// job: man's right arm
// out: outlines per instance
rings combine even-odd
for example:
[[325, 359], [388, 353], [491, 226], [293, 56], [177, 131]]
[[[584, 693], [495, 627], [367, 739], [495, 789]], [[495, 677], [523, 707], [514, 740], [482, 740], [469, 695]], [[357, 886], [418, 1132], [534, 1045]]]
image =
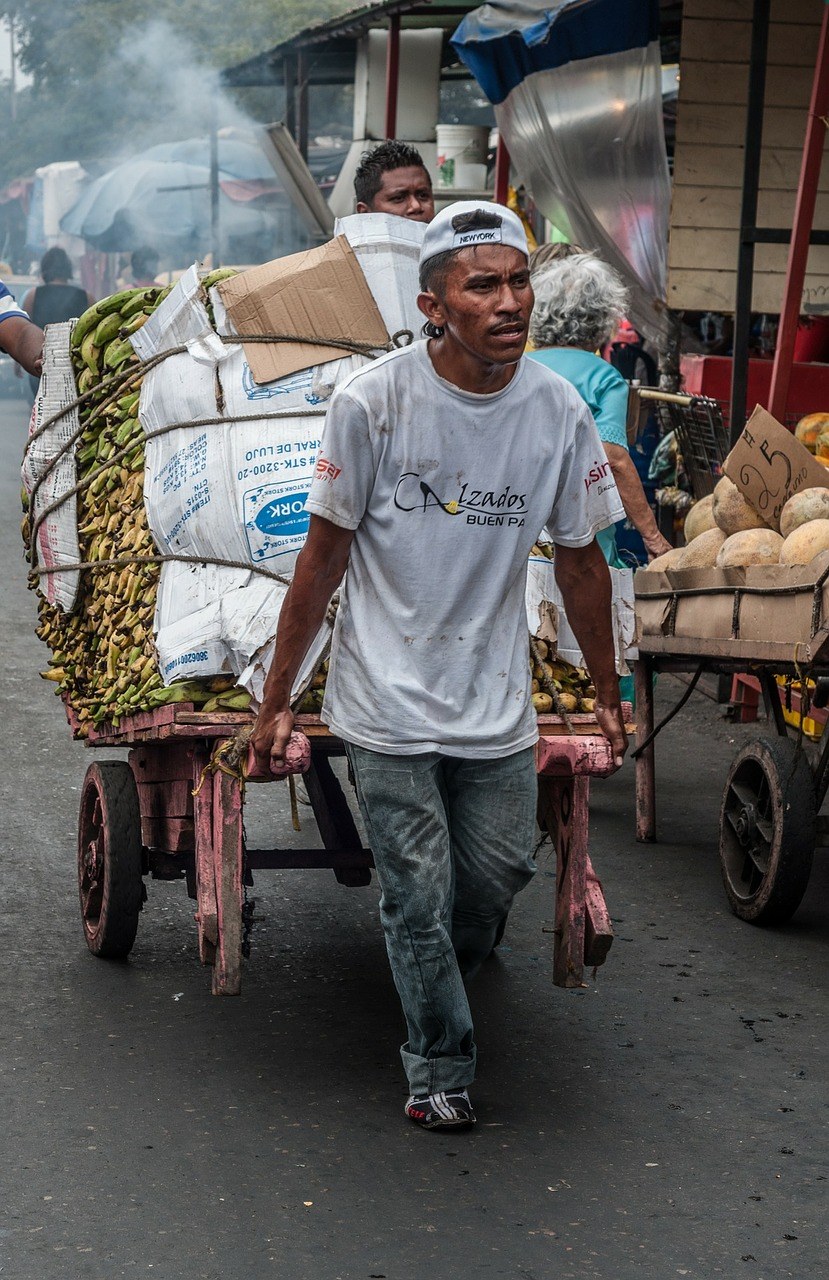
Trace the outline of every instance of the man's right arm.
[[29, 373], [37, 377], [42, 373], [42, 358], [44, 334], [40, 328], [24, 317], [16, 315], [10, 315], [0, 321], [0, 348], [5, 351]]
[[610, 743], [616, 768], [621, 767], [628, 743], [622, 713], [615, 663], [615, 654], [612, 624], [612, 599], [611, 582], [607, 564], [597, 543], [594, 539], [588, 545], [577, 548], [556, 544], [554, 560], [556, 581], [561, 592], [566, 617], [575, 635], [596, 689], [595, 714], [601, 730]]
[[322, 623], [330, 601], [346, 571], [354, 530], [341, 527], [319, 516], [311, 515], [308, 537], [297, 559], [294, 576], [281, 608], [276, 638], [274, 659], [265, 681], [263, 699], [251, 738], [254, 750], [262, 765], [267, 769], [271, 760], [281, 764], [293, 726], [293, 717], [290, 707], [291, 690], [302, 661]]

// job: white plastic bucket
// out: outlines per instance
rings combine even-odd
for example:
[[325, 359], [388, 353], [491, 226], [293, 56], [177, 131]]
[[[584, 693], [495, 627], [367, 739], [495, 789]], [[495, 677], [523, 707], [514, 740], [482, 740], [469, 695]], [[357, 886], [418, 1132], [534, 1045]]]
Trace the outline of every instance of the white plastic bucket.
[[469, 180], [480, 175], [480, 166], [486, 164], [489, 127], [483, 126], [438, 124], [436, 128], [438, 185], [444, 188], [457, 188], [474, 184]]

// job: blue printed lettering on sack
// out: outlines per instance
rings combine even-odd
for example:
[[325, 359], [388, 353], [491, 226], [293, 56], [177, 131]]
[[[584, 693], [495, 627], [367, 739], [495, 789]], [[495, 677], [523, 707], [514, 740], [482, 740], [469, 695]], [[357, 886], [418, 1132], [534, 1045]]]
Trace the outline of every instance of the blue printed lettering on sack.
[[308, 488], [287, 493], [284, 485], [269, 484], [246, 492], [243, 496], [246, 535], [251, 559], [258, 562], [299, 550], [305, 541], [310, 518], [305, 509]]
[[165, 536], [168, 545], [173, 546], [187, 523], [197, 512], [210, 504], [211, 500], [209, 481], [205, 478], [194, 485], [191, 494], [187, 497], [178, 519], [174, 525], [166, 531]]
[[204, 663], [208, 661], [209, 655], [207, 650], [201, 650], [197, 651], [189, 651], [179, 655], [166, 663], [164, 667], [164, 675], [169, 676], [172, 672], [181, 667], [196, 663]]
[[249, 401], [285, 396], [300, 395], [308, 404], [315, 405], [322, 402], [322, 397], [314, 395], [311, 389], [313, 381], [313, 368], [305, 369], [294, 375], [266, 384], [257, 384], [254, 380], [247, 362], [244, 362], [242, 384], [244, 393]]
[[155, 483], [161, 487], [162, 496], [180, 490], [185, 483], [197, 476], [204, 473], [207, 468], [208, 454], [208, 440], [206, 432], [202, 433], [171, 455], [158, 472]]

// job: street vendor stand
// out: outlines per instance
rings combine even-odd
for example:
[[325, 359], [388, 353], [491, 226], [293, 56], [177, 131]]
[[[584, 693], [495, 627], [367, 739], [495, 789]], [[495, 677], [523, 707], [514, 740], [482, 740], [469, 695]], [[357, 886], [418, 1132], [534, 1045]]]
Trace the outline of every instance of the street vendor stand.
[[[201, 711], [181, 702], [124, 718], [117, 728], [105, 725], [89, 733], [88, 747], [129, 747], [128, 761], [109, 760], [89, 765], [82, 789], [78, 833], [78, 877], [82, 921], [88, 947], [97, 957], [124, 958], [132, 949], [146, 892], [143, 876], [159, 880], [186, 879], [188, 895], [196, 900], [200, 960], [213, 968], [213, 994], [240, 994], [242, 955], [248, 953], [254, 908], [247, 896], [254, 870], [332, 868], [341, 885], [366, 886], [371, 880], [372, 852], [364, 846], [331, 759], [344, 756], [344, 746], [315, 715], [297, 715], [296, 725], [309, 739], [312, 759], [304, 779], [324, 847], [309, 849], [251, 849], [245, 845], [243, 821], [245, 771], [228, 766], [227, 746], [253, 723], [250, 713]], [[568, 727], [555, 715], [540, 716], [536, 759], [539, 778], [539, 823], [554, 842], [557, 859], [553, 982], [564, 987], [582, 986], [583, 969], [603, 964], [614, 937], [602, 890], [588, 856], [588, 809], [590, 778], [613, 773], [612, 750], [591, 714], [573, 714]]]

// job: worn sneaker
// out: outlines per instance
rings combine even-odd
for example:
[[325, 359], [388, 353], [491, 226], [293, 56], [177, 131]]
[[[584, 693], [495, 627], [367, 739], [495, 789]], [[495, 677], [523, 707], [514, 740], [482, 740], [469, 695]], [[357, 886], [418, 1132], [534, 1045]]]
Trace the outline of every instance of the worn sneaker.
[[405, 1106], [405, 1113], [413, 1121], [425, 1129], [458, 1129], [475, 1125], [476, 1117], [466, 1089], [458, 1091], [444, 1092], [421, 1096], [411, 1095]]

